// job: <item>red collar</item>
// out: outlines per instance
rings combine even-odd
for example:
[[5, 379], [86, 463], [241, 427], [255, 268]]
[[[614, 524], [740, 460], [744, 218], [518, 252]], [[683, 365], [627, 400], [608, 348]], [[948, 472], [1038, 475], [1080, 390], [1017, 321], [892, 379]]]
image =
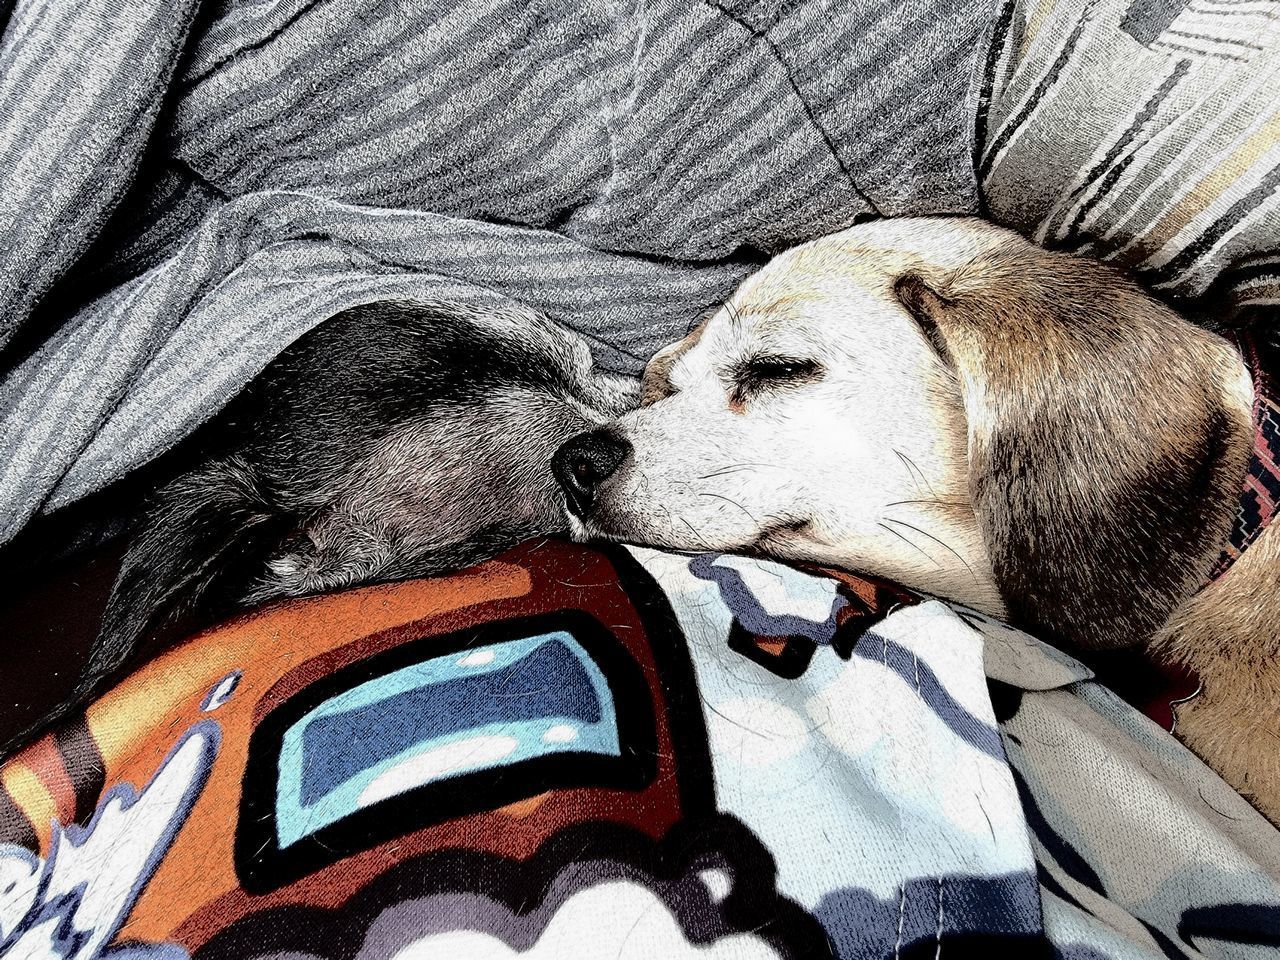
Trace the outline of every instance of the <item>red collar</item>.
[[1210, 581], [1220, 578], [1270, 524], [1280, 503], [1280, 393], [1272, 371], [1280, 371], [1275, 347], [1245, 331], [1232, 336], [1252, 379], [1254, 392], [1253, 417], [1253, 447], [1245, 476], [1238, 510], [1226, 546], [1210, 571]]

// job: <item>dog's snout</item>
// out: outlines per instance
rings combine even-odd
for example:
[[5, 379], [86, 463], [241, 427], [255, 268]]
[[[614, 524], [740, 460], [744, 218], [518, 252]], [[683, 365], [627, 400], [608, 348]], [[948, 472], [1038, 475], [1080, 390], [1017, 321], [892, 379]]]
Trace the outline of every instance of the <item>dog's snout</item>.
[[599, 485], [615, 472], [630, 451], [630, 444], [607, 429], [599, 429], [578, 435], [565, 442], [552, 458], [552, 471], [565, 492], [569, 509], [578, 517], [583, 517], [591, 505]]

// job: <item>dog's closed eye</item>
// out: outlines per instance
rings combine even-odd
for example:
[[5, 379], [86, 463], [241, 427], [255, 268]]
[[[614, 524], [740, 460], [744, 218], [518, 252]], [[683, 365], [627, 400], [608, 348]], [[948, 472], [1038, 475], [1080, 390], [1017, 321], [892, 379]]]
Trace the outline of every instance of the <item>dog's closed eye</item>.
[[818, 379], [824, 373], [821, 365], [814, 360], [778, 355], [755, 356], [742, 362], [733, 370], [731, 378], [734, 388], [734, 400], [740, 403], [748, 397], [768, 389], [789, 386]]

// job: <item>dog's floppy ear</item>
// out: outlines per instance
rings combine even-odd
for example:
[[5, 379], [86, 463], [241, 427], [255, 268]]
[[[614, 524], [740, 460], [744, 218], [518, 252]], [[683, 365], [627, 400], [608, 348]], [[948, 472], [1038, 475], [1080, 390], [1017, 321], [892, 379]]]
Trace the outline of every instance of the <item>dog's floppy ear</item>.
[[955, 362], [947, 345], [946, 339], [940, 327], [940, 323], [946, 324], [946, 312], [955, 305], [932, 287], [921, 274], [909, 273], [897, 279], [894, 285], [895, 295], [914, 319], [925, 338], [946, 366], [954, 370]]
[[1174, 606], [1201, 584], [1230, 524], [1249, 443], [1246, 419], [1228, 403], [1229, 385], [1239, 372], [1229, 345], [1174, 315], [1116, 272], [1092, 261], [1009, 243], [948, 274], [923, 268], [896, 279], [893, 292], [958, 382], [968, 423], [969, 490], [1002, 596], [1013, 620], [1061, 642], [1102, 648], [1140, 643], [1165, 621]]
[[169, 483], [154, 495], [140, 528], [126, 551], [97, 637], [76, 688], [73, 702], [86, 701], [103, 681], [123, 665], [140, 641], [175, 615], [196, 605], [223, 569], [232, 568], [244, 579], [261, 569], [264, 542], [274, 545], [283, 533], [279, 528], [286, 519], [273, 509], [255, 473], [238, 457], [213, 461]]

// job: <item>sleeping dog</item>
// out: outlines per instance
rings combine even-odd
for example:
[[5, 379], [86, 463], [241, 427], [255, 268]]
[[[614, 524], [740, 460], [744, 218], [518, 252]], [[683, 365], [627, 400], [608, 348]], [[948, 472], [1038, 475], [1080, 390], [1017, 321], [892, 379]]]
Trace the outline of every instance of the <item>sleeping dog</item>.
[[121, 666], [140, 641], [181, 612], [197, 627], [252, 604], [378, 581], [424, 576], [467, 566], [530, 537], [564, 530], [562, 499], [549, 467], [550, 455], [569, 437], [614, 418], [636, 404], [637, 382], [593, 370], [591, 354], [579, 336], [524, 308], [481, 310], [448, 304], [386, 302], [356, 307], [327, 320], [292, 344], [220, 414], [186, 443], [188, 466], [153, 495], [129, 541], [96, 644], [74, 695], [58, 712], [88, 698], [97, 685]]
[[1255, 383], [1236, 345], [1177, 316], [1119, 274], [1095, 262], [1039, 249], [1013, 233], [967, 219], [906, 219], [871, 223], [801, 246], [773, 260], [687, 338], [661, 351], [646, 368], [641, 409], [567, 443], [554, 460], [578, 535], [684, 549], [748, 552], [879, 575], [1000, 617], [1068, 647], [1102, 649], [1145, 643], [1195, 669], [1204, 693], [1179, 712], [1179, 736], [1273, 819], [1280, 819], [1280, 594], [1280, 531], [1262, 527], [1269, 511], [1256, 497], [1261, 470], [1253, 469]]

